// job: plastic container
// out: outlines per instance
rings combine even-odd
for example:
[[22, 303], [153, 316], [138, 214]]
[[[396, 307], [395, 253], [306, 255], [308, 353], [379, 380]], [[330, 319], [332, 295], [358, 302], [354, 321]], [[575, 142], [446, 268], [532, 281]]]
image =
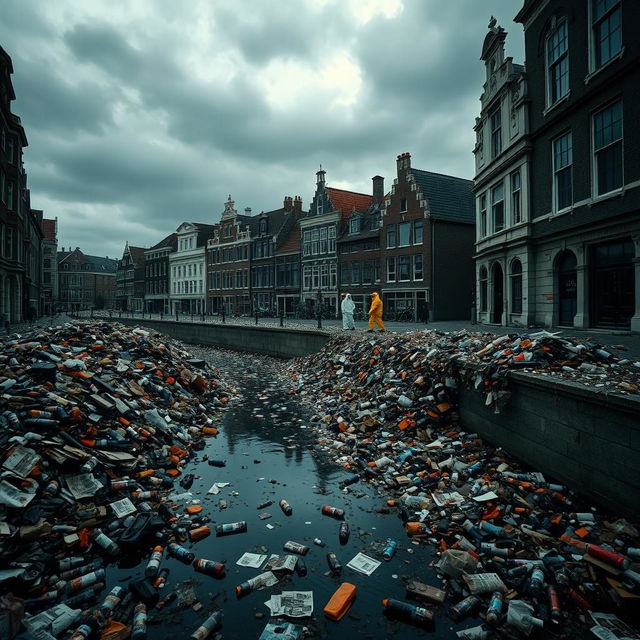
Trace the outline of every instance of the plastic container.
[[332, 573], [338, 573], [342, 570], [342, 566], [334, 552], [329, 552], [326, 557], [329, 568]]
[[158, 574], [162, 560], [164, 550], [162, 546], [156, 546], [153, 550], [148, 563], [145, 569], [145, 577], [150, 578], [155, 578]]
[[382, 554], [384, 559], [384, 560], [388, 561], [392, 559], [396, 552], [398, 544], [395, 540], [388, 539]]
[[189, 537], [192, 542], [202, 539], [210, 535], [212, 529], [208, 525], [205, 525], [198, 527], [189, 531]]
[[224, 563], [217, 562], [203, 558], [198, 558], [193, 561], [193, 566], [196, 572], [202, 573], [214, 577], [219, 578], [223, 576], [225, 571], [225, 567]]
[[344, 582], [340, 586], [334, 593], [326, 605], [323, 610], [325, 616], [330, 619], [337, 622], [343, 618], [351, 607], [356, 596], [356, 586], [350, 583]]
[[147, 611], [145, 603], [138, 603], [134, 610], [131, 637], [132, 640], [141, 640], [147, 637]]
[[219, 611], [214, 611], [190, 636], [191, 640], [204, 640], [209, 637], [212, 633], [220, 628], [222, 624], [222, 613]]
[[433, 624], [434, 616], [432, 612], [422, 607], [405, 602], [393, 599], [384, 599], [382, 602], [384, 613], [392, 617], [421, 626], [429, 626]]
[[341, 545], [346, 545], [349, 539], [350, 535], [350, 530], [349, 526], [347, 522], [341, 522], [339, 530], [339, 541]]
[[279, 505], [284, 514], [288, 516], [292, 516], [293, 510], [289, 503], [285, 500], [284, 499], [280, 500]]
[[182, 546], [175, 543], [171, 543], [168, 547], [169, 554], [185, 564], [192, 564], [195, 558], [195, 554]]
[[216, 533], [216, 536], [221, 536], [234, 534], [243, 533], [247, 531], [247, 525], [246, 521], [237, 521], [239, 522], [228, 523], [216, 525], [215, 529]]
[[340, 520], [344, 519], [345, 511], [342, 509], [328, 505], [323, 505], [321, 509], [322, 514], [331, 517], [335, 519]]

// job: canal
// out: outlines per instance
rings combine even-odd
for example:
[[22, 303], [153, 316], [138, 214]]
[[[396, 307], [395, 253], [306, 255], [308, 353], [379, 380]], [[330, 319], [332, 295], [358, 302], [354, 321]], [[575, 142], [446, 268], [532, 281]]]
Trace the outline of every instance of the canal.
[[[215, 524], [246, 520], [248, 532], [222, 537], [210, 536], [194, 543], [185, 543], [197, 556], [226, 563], [226, 575], [221, 579], [206, 576], [166, 555], [162, 566], [171, 570], [163, 596], [177, 590], [183, 606], [176, 601], [161, 611], [149, 612], [149, 638], [186, 638], [215, 608], [223, 611], [222, 637], [232, 639], [258, 638], [269, 619], [269, 610], [264, 603], [274, 594], [292, 590], [313, 592], [314, 613], [311, 618], [290, 619], [308, 628], [313, 638], [413, 638], [417, 637], [456, 638], [454, 629], [475, 626], [469, 619], [455, 626], [442, 609], [436, 612], [435, 628], [425, 630], [386, 618], [381, 611], [383, 598], [406, 600], [404, 584], [409, 577], [438, 587], [442, 584], [429, 564], [433, 559], [432, 547], [411, 544], [396, 514], [377, 512], [386, 506], [385, 498], [364, 482], [353, 484], [346, 493], [338, 485], [350, 473], [336, 465], [335, 458], [316, 443], [320, 436], [310, 425], [310, 414], [289, 391], [283, 361], [211, 349], [197, 349], [197, 356], [204, 357], [238, 388], [240, 395], [220, 418], [219, 435], [206, 441], [206, 446], [182, 472], [195, 474], [191, 499], [200, 501], [213, 529]], [[276, 585], [237, 599], [234, 587], [262, 571], [235, 564], [245, 552], [260, 554], [283, 554], [283, 544], [290, 539], [311, 547], [304, 559], [308, 575], [285, 574]], [[347, 616], [337, 623], [323, 617], [323, 607], [343, 581], [357, 586], [357, 597]], [[325, 503], [345, 510], [351, 533], [348, 543], [342, 546], [338, 539], [339, 522], [320, 513]], [[380, 566], [369, 576], [356, 572], [345, 565], [360, 552], [381, 561]], [[136, 568], [112, 570], [108, 585], [140, 575], [148, 559], [144, 557]], [[398, 541], [398, 552], [388, 563], [382, 560], [382, 550], [388, 538]], [[326, 554], [333, 551], [343, 567], [339, 576], [329, 575]], [[294, 510], [287, 517], [277, 504], [284, 498]], [[194, 599], [204, 606], [197, 612], [185, 605]], [[226, 461], [224, 467], [209, 466], [207, 458]], [[222, 483], [217, 494], [207, 493], [214, 483]], [[258, 510], [259, 505], [272, 501], [272, 505]], [[325, 546], [318, 546], [313, 539], [320, 539]]]

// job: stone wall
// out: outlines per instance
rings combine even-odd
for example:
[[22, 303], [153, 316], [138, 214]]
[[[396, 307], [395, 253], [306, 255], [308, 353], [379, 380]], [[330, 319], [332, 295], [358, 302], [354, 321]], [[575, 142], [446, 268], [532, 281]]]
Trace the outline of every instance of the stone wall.
[[484, 405], [484, 397], [472, 388], [461, 389], [460, 412], [463, 424], [493, 444], [499, 446], [543, 473], [548, 479], [567, 485], [604, 506], [636, 518], [640, 499], [640, 399], [629, 396], [610, 395], [582, 385], [524, 373], [511, 373], [509, 385], [512, 395], [508, 403], [498, 415]]

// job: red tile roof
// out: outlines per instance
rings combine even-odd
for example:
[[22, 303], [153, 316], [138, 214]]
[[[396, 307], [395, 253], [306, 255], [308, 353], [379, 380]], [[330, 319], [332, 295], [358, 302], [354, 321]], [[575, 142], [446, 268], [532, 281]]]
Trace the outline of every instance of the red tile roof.
[[52, 241], [56, 241], [56, 220], [43, 218], [42, 223], [42, 228], [45, 241], [46, 240]]
[[326, 191], [335, 209], [341, 211], [343, 221], [353, 210], [360, 211], [365, 211], [370, 207], [373, 202], [373, 196], [365, 194], [347, 191], [327, 186]]

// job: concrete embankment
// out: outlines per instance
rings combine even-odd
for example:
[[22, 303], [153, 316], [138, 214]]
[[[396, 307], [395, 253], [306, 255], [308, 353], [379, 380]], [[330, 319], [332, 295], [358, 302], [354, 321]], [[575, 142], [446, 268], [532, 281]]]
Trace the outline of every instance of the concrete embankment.
[[[583, 385], [534, 374], [510, 372], [509, 379], [510, 400], [499, 415], [484, 405], [484, 396], [473, 389], [461, 388], [459, 412], [467, 429], [476, 431], [490, 443], [500, 446], [554, 480], [559, 481], [608, 508], [635, 518], [640, 500], [640, 397], [607, 394]], [[329, 333], [278, 328], [121, 319], [123, 323], [141, 325], [155, 329], [188, 343], [216, 346], [285, 358], [302, 356], [318, 352], [330, 338]]]
[[294, 330], [280, 327], [235, 325], [218, 323], [189, 323], [172, 321], [122, 318], [116, 320], [124, 324], [148, 327], [187, 343], [227, 348], [239, 351], [252, 352], [275, 357], [290, 358], [303, 356], [318, 352], [326, 344], [330, 337], [328, 333], [317, 330]]

